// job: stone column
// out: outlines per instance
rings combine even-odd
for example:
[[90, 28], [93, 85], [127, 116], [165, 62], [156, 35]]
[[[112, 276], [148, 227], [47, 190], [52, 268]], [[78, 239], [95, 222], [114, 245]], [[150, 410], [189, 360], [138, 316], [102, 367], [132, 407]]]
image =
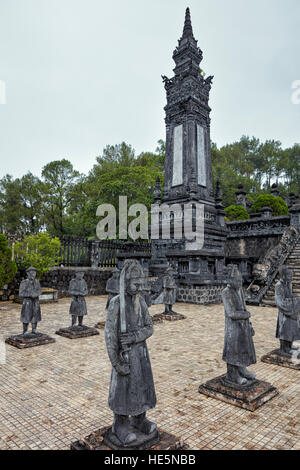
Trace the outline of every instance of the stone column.
[[295, 204], [294, 204], [290, 210], [291, 216], [291, 226], [295, 227], [300, 230], [300, 201]]

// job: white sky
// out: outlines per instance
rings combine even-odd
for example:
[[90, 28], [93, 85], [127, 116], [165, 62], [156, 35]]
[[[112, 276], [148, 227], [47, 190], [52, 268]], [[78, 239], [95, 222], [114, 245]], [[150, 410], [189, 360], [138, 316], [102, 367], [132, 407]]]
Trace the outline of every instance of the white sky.
[[69, 159], [79, 171], [87, 173], [105, 145], [119, 143], [124, 140], [135, 148], [137, 152], [155, 150], [157, 140], [165, 137], [164, 119], [165, 93], [161, 78], [162, 74], [172, 77], [174, 65], [172, 53], [182, 33], [186, 6], [190, 6], [194, 34], [204, 55], [202, 66], [206, 74], [215, 76], [211, 96], [212, 138], [219, 146], [237, 140], [244, 134], [265, 139], [279, 139], [285, 147], [300, 141], [300, 105], [291, 104], [292, 82], [300, 79], [300, 37], [299, 30], [300, 0], [56, 0], [0, 0], [0, 80], [5, 82], [7, 104], [0, 104], [0, 177], [7, 173], [20, 177], [29, 170], [39, 176], [43, 166], [50, 161], [65, 158]]

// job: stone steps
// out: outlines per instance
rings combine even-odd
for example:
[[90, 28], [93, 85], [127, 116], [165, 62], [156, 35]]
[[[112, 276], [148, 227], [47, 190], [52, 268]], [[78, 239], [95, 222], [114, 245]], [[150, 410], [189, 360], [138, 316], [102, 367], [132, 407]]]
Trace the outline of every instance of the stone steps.
[[[296, 246], [287, 260], [285, 264], [289, 266], [293, 271], [293, 277], [294, 275], [293, 284], [293, 292], [296, 296], [300, 296], [300, 242], [298, 242]], [[264, 297], [262, 301], [262, 305], [269, 306], [276, 306], [275, 301], [275, 285], [279, 279], [279, 275], [278, 275], [270, 288]]]

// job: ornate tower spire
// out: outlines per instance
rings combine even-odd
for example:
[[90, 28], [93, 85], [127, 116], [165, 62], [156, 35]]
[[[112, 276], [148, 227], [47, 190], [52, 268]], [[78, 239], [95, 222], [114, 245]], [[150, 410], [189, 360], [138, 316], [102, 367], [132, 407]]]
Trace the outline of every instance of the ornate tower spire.
[[183, 38], [191, 37], [195, 37], [193, 35], [192, 23], [191, 22], [190, 9], [188, 8], [187, 7], [185, 17], [185, 21], [183, 33]]
[[194, 38], [191, 20], [190, 11], [187, 7], [184, 26], [182, 38], [178, 41], [178, 45], [173, 54], [173, 58], [176, 64], [176, 66], [174, 70], [175, 76], [183, 76], [188, 73], [197, 76], [200, 72], [199, 64], [202, 60], [203, 55], [201, 50], [197, 47], [197, 40]]
[[213, 77], [204, 78], [200, 68], [203, 54], [197, 45], [197, 40], [194, 38], [189, 7], [186, 11], [183, 33], [173, 54], [173, 58], [175, 62], [174, 77], [170, 79], [162, 76], [167, 94], [166, 117], [166, 159], [165, 172], [164, 201], [188, 201], [192, 199], [200, 200], [214, 204], [211, 168], [210, 143], [210, 119], [209, 94]]

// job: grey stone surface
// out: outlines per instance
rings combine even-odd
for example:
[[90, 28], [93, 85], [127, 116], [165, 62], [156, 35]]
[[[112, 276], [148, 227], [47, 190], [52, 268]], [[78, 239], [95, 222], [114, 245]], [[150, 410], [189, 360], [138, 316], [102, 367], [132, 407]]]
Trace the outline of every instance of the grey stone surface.
[[29, 322], [32, 326], [32, 334], [37, 333], [37, 323], [41, 321], [41, 312], [39, 298], [41, 294], [41, 289], [39, 281], [36, 278], [36, 268], [31, 267], [26, 270], [28, 279], [22, 281], [20, 285], [19, 293], [19, 297], [23, 299], [23, 301], [20, 320], [23, 324], [23, 335], [29, 334], [27, 333]]
[[154, 408], [156, 404], [156, 398], [150, 360], [147, 347], [146, 341], [153, 333], [153, 323], [146, 302], [141, 294], [144, 288], [145, 281], [143, 269], [137, 260], [130, 259], [125, 261], [121, 272], [119, 294], [110, 301], [107, 312], [107, 318], [105, 326], [105, 338], [108, 354], [112, 367], [108, 404], [114, 414], [114, 420], [112, 431], [123, 445], [130, 445], [137, 440], [137, 436], [132, 430], [132, 426], [137, 428], [139, 432], [139, 444], [141, 439], [140, 432], [145, 434], [145, 440], [156, 428], [156, 424], [147, 420], [146, 413], [149, 409]]
[[227, 385], [231, 384], [241, 386], [247, 386], [256, 376], [247, 371], [246, 367], [256, 363], [256, 355], [253, 341], [254, 331], [250, 321], [251, 313], [247, 311], [242, 286], [243, 286], [242, 277], [236, 266], [232, 265], [229, 269], [229, 283], [222, 293], [222, 297], [224, 305], [225, 315], [225, 335], [223, 355], [223, 359], [227, 364], [227, 376], [226, 374]]
[[69, 313], [72, 317], [72, 327], [75, 327], [78, 318], [79, 325], [82, 326], [83, 316], [87, 315], [87, 311], [85, 297], [88, 293], [88, 289], [87, 284], [83, 278], [84, 276], [84, 271], [78, 270], [75, 275], [75, 278], [70, 281], [69, 289], [69, 293], [72, 297], [72, 301], [70, 307]]
[[287, 266], [283, 265], [280, 269], [280, 280], [275, 287], [275, 301], [278, 308], [278, 318], [276, 332], [276, 336], [280, 341], [280, 349], [281, 353], [291, 357], [293, 353], [292, 346], [294, 341], [300, 340], [300, 321], [299, 317], [300, 311], [300, 297], [294, 297], [292, 290], [292, 286], [293, 274], [291, 269]]

